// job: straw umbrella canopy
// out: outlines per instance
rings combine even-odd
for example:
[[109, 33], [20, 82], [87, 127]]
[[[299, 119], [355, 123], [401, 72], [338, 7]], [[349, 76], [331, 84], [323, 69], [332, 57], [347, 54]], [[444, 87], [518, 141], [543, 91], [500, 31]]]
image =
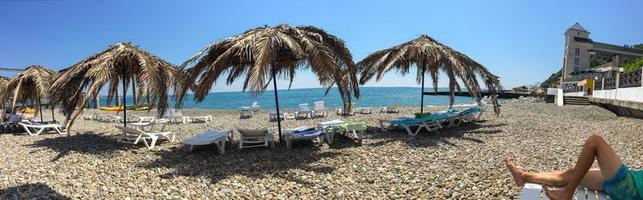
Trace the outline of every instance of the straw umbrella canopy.
[[42, 112], [41, 99], [45, 99], [49, 97], [50, 93], [49, 89], [58, 74], [51, 70], [45, 68], [39, 65], [33, 65], [26, 68], [24, 72], [18, 74], [7, 83], [6, 90], [2, 92], [3, 100], [9, 93], [13, 93], [13, 100], [11, 104], [12, 110], [14, 112], [18, 102], [23, 102], [28, 101], [35, 102], [39, 108], [36, 112], [36, 114], [40, 113], [41, 122], [43, 121]]
[[7, 96], [9, 92], [7, 90], [7, 86], [10, 80], [10, 79], [6, 77], [0, 76], [0, 110], [2, 111], [0, 114], [0, 121], [3, 120], [4, 120], [5, 112], [5, 105], [6, 107], [5, 101]]
[[[364, 84], [376, 75], [378, 82], [382, 78], [384, 74], [394, 69], [404, 75], [408, 74], [412, 65], [417, 66], [417, 81], [422, 84], [421, 107], [421, 112], [423, 112], [424, 87], [424, 75], [431, 75], [434, 90], [437, 94], [438, 86], [438, 76], [439, 72], [444, 72], [448, 78], [449, 82], [450, 100], [450, 106], [452, 106], [454, 101], [455, 91], [461, 92], [461, 86], [458, 80], [462, 82], [472, 97], [479, 103], [481, 99], [481, 89], [478, 79], [482, 80], [491, 94], [497, 94], [502, 88], [500, 84], [498, 76], [494, 75], [482, 65], [467, 56], [440, 43], [427, 35], [421, 35], [420, 37], [405, 43], [386, 49], [378, 51], [369, 55], [361, 61], [357, 63], [360, 73], [360, 84]], [[494, 109], [497, 115], [500, 111], [494, 99]]]
[[[183, 66], [192, 65], [187, 71], [188, 81], [197, 83], [194, 92], [196, 101], [202, 101], [209, 91], [214, 82], [224, 76], [226, 83], [230, 84], [238, 79], [244, 79], [243, 90], [249, 90], [254, 96], [263, 93], [267, 88], [271, 80], [273, 84], [277, 114], [279, 111], [277, 88], [275, 79], [279, 77], [289, 79], [291, 87], [296, 71], [303, 69], [309, 69], [317, 75], [318, 81], [326, 90], [326, 95], [334, 84], [336, 85], [344, 104], [344, 109], [350, 109], [352, 96], [359, 97], [358, 81], [356, 75], [357, 71], [352, 60], [352, 56], [342, 40], [318, 28], [311, 26], [301, 26], [293, 27], [286, 25], [279, 25], [274, 27], [265, 26], [249, 30], [241, 34], [209, 45], [185, 62]], [[278, 114], [277, 118], [279, 133], [281, 139], [281, 118]]]
[[[95, 99], [102, 87], [107, 85], [107, 101], [117, 100], [119, 87], [122, 86], [122, 94], [124, 122], [126, 127], [126, 104], [127, 88], [131, 85], [140, 95], [149, 97], [150, 103], [155, 104], [160, 118], [168, 106], [168, 94], [170, 89], [178, 87], [182, 81], [181, 71], [172, 64], [129, 43], [122, 42], [110, 46], [109, 48], [63, 70], [52, 86], [53, 94], [53, 100], [62, 104], [65, 113], [70, 113], [66, 125], [69, 129], [77, 117], [83, 110], [88, 101]], [[136, 101], [142, 101], [139, 97]]]

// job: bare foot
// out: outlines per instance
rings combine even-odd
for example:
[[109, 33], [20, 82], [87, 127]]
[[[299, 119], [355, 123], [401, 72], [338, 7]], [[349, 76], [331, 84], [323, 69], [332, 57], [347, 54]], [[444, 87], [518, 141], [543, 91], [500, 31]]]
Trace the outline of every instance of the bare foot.
[[575, 191], [575, 188], [571, 189], [567, 187], [559, 188], [555, 189], [551, 189], [547, 186], [546, 185], [542, 185], [543, 188], [547, 197], [548, 197], [552, 200], [568, 200], [572, 199], [573, 195]]
[[525, 181], [522, 176], [525, 173], [524, 170], [514, 165], [510, 158], [506, 158], [505, 160], [507, 168], [509, 169], [515, 182], [518, 186], [523, 186], [525, 182]]

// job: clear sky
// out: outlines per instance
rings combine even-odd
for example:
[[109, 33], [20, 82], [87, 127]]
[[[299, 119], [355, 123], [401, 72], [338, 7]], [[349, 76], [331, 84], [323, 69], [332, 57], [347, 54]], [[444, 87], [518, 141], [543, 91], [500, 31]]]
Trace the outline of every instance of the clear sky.
[[[154, 0], [117, 1], [105, 0], [47, 0], [17, 1], [0, 1], [0, 67], [25, 67], [32, 64], [40, 64], [53, 69], [65, 68], [119, 41], [130, 41], [168, 61], [178, 65], [208, 44], [259, 26], [286, 23], [292, 25], [311, 25], [320, 27], [344, 40], [351, 51], [356, 62], [372, 52], [411, 40], [422, 34], [426, 34], [449, 46], [466, 54], [484, 65], [500, 77], [506, 88], [542, 81], [561, 67], [564, 44], [563, 32], [577, 21], [590, 31], [593, 40], [615, 44], [643, 43], [643, 1], [603, 1], [595, 0], [573, 1], [421, 1], [355, 1], [294, 1], [176, 1]], [[365, 86], [418, 86], [413, 75], [403, 77], [392, 72], [379, 82], [371, 81]], [[293, 88], [319, 87], [314, 76], [308, 71], [298, 73]], [[212, 91], [237, 91], [241, 89], [241, 81], [229, 86], [218, 82]], [[288, 87], [285, 80], [279, 86]], [[2, 72], [6, 77], [13, 74]]]

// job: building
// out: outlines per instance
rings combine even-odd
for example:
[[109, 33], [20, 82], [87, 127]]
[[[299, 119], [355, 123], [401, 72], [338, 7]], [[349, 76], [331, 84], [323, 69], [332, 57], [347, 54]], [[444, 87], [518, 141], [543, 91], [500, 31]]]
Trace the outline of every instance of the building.
[[[622, 60], [625, 58], [632, 58], [643, 57], [643, 50], [632, 48], [626, 46], [616, 45], [593, 41], [589, 36], [591, 33], [584, 28], [577, 22], [564, 33], [565, 37], [565, 43], [564, 58], [562, 70], [562, 82], [563, 89], [565, 84], [574, 84], [583, 79], [590, 78], [600, 78], [596, 77], [601, 73], [593, 73], [593, 68], [590, 66], [591, 56], [601, 56], [610, 58], [611, 62], [601, 65], [602, 71], [609, 71], [604, 67], [612, 67], [609, 69], [617, 69], [622, 67]], [[592, 66], [595, 68], [598, 66]]]

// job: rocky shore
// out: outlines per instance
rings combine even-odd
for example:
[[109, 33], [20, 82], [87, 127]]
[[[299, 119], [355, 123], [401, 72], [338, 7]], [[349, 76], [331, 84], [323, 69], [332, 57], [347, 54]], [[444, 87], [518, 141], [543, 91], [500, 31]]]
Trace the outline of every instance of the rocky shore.
[[[333, 145], [298, 142], [293, 149], [287, 150], [284, 144], [278, 144], [275, 149], [261, 148], [238, 150], [234, 144], [227, 146], [225, 155], [219, 155], [214, 147], [204, 147], [188, 153], [180, 141], [209, 129], [272, 128], [276, 131], [276, 122], [268, 122], [268, 111], [262, 111], [250, 119], [239, 119], [239, 111], [185, 109], [183, 115], [212, 115], [215, 119], [211, 123], [169, 125], [167, 129], [177, 133], [177, 141], [173, 143], [163, 142], [151, 151], [140, 145], [116, 143], [117, 132], [113, 124], [78, 119], [69, 136], [50, 134], [35, 136], [0, 134], [0, 199], [42, 198], [47, 199], [225, 199], [271, 198], [282, 199], [390, 199], [398, 198], [443, 199], [516, 199], [521, 188], [514, 185], [509, 173], [505, 169], [503, 159], [507, 156], [513, 156], [517, 165], [534, 170], [561, 170], [573, 165], [585, 138], [593, 134], [603, 135], [630, 168], [643, 168], [643, 120], [619, 117], [604, 109], [594, 106], [573, 106], [557, 107], [553, 104], [516, 102], [503, 104], [501, 117], [487, 111], [480, 121], [433, 133], [423, 132], [413, 138], [400, 131], [382, 132], [378, 127], [378, 119], [392, 118], [417, 112], [418, 108], [403, 108], [400, 114], [357, 114], [346, 119], [366, 121], [370, 127], [361, 146], [339, 136]], [[285, 120], [282, 127], [314, 126], [317, 122], [343, 118], [332, 113], [329, 117], [304, 120]], [[136, 112], [137, 115], [153, 115], [156, 113]], [[446, 108], [430, 108], [430, 110], [442, 110]]]

